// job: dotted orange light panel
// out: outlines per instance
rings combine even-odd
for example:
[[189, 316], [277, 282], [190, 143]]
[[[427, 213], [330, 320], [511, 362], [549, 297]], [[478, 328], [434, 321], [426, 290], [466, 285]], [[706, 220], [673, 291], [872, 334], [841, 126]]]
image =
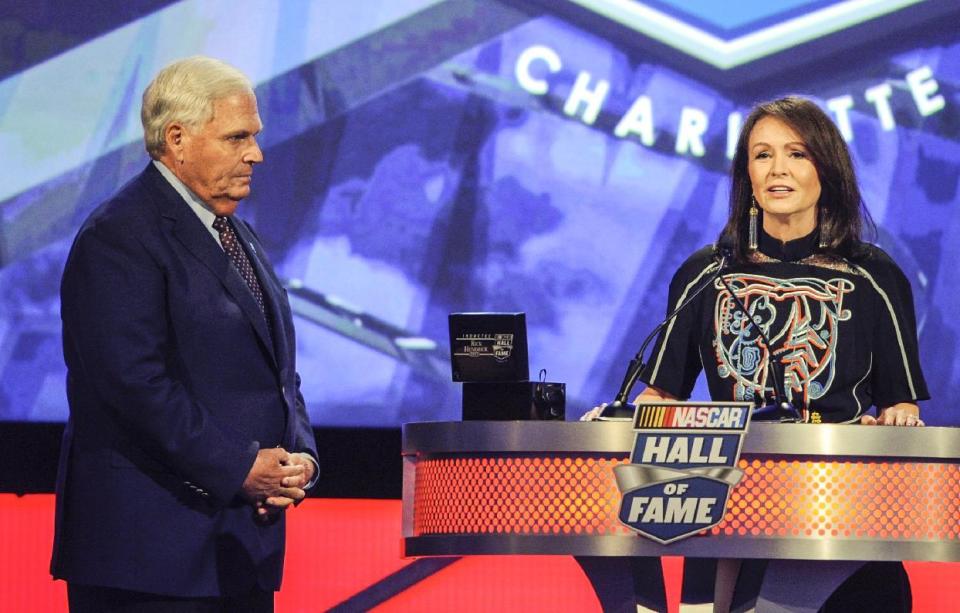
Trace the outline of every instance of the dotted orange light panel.
[[497, 457], [483, 458], [422, 459], [417, 462], [414, 498], [414, 534], [485, 534], [508, 533], [531, 534], [580, 534], [595, 535], [632, 533], [616, 519], [621, 498], [612, 473], [613, 466], [629, 461], [625, 459], [611, 459], [556, 457]]
[[745, 472], [743, 479], [731, 492], [724, 521], [710, 530], [712, 534], [788, 537], [824, 537], [895, 540], [956, 540], [960, 534], [960, 466], [946, 463], [841, 462], [785, 461], [741, 459], [739, 465]]
[[[711, 529], [710, 534], [784, 538], [845, 538], [893, 540], [952, 540], [960, 537], [960, 466], [951, 464], [840, 461], [830, 462], [741, 458], [739, 465], [745, 476], [731, 492], [724, 521]], [[414, 536], [456, 534], [632, 534], [617, 518], [621, 498], [611, 468], [629, 460], [571, 457], [490, 457], [486, 458], [420, 458], [416, 464], [414, 495]]]

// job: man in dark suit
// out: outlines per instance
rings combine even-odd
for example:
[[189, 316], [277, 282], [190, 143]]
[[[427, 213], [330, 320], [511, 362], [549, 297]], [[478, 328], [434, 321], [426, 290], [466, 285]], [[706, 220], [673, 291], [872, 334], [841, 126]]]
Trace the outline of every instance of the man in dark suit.
[[273, 610], [273, 592], [279, 588], [284, 554], [284, 511], [315, 481], [317, 452], [295, 369], [294, 329], [286, 295], [252, 230], [234, 216], [239, 201], [249, 194], [253, 167], [263, 160], [256, 138], [262, 127], [252, 86], [241, 72], [217, 60], [195, 56], [164, 68], [144, 92], [142, 116], [147, 150], [152, 159], [147, 168], [88, 218], [77, 235], [66, 264], [61, 287], [63, 338], [70, 412], [60, 461], [52, 574], [67, 581], [72, 611], [146, 610], [179, 611]]

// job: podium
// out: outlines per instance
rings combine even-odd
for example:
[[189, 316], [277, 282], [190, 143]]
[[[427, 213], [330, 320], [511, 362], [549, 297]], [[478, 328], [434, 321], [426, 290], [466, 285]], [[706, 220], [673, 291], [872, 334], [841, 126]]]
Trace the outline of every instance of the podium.
[[620, 497], [611, 468], [627, 462], [635, 433], [628, 422], [418, 422], [403, 427], [403, 532], [405, 556], [544, 554], [584, 556], [682, 556], [696, 558], [763, 559], [771, 561], [757, 608], [769, 598], [785, 607], [820, 597], [809, 584], [787, 594], [775, 579], [782, 575], [804, 576], [813, 560], [843, 578], [860, 566], [858, 561], [960, 561], [960, 428], [914, 428], [827, 424], [752, 424], [745, 438], [738, 466], [745, 474], [728, 498], [723, 522], [695, 536], [666, 545], [641, 538], [617, 519]]

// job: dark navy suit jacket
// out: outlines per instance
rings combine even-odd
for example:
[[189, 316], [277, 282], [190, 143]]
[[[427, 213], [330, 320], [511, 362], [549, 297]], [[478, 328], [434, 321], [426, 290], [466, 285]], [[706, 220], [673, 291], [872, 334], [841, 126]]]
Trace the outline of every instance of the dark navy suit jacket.
[[265, 526], [255, 520], [252, 506], [238, 497], [259, 448], [280, 447], [317, 456], [314, 438], [299, 390], [292, 319], [287, 297], [256, 237], [240, 219], [232, 223], [260, 279], [270, 321], [269, 327], [248, 288], [212, 235], [152, 163], [84, 222], [70, 251], [61, 286], [63, 337], [70, 416], [65, 432], [58, 477], [55, 538], [51, 574], [72, 582], [181, 596], [214, 596], [246, 592], [256, 585], [269, 590], [279, 588], [284, 554], [284, 519]]

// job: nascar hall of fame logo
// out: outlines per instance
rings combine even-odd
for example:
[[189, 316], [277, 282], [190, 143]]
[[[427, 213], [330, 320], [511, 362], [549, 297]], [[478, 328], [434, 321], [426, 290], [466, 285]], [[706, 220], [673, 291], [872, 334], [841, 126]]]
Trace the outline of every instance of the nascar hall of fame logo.
[[514, 334], [494, 334], [493, 355], [497, 361], [504, 361], [510, 358], [513, 348], [513, 342]]
[[730, 489], [740, 481], [743, 473], [736, 466], [750, 419], [751, 407], [749, 403], [727, 402], [662, 402], [654, 404], [640, 404], [635, 412], [634, 425], [636, 437], [629, 464], [614, 467], [614, 473], [622, 498], [619, 516], [620, 521], [641, 535], [664, 544], [685, 538], [718, 524], [723, 518]]

